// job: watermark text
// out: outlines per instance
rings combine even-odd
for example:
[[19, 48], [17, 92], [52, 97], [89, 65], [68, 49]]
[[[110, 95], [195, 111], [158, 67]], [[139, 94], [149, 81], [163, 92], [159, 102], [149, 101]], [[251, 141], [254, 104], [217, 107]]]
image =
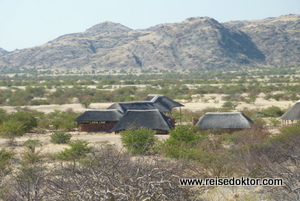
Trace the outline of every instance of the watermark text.
[[199, 178], [198, 179], [194, 178], [185, 178], [179, 179], [179, 181], [180, 185], [185, 186], [282, 186], [283, 184], [283, 179], [279, 178], [250, 178], [246, 177], [234, 178], [236, 177], [228, 178], [221, 178], [215, 177], [217, 178], [207, 178], [203, 179]]

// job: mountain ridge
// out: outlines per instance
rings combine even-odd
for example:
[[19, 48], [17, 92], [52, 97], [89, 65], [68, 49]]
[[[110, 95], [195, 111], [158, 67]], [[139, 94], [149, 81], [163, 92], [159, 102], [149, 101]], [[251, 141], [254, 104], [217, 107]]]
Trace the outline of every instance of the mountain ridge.
[[9, 53], [9, 52], [5, 50], [2, 48], [0, 48], [0, 57], [5, 55]]
[[8, 52], [0, 49], [0, 68], [29, 68], [59, 70], [71, 70], [75, 71], [84, 70], [121, 69], [139, 68], [174, 69], [178, 70], [191, 69], [197, 70], [224, 69], [231, 67], [273, 65], [286, 65], [300, 63], [299, 53], [300, 49], [300, 15], [288, 15], [275, 18], [268, 18], [261, 20], [234, 21], [221, 23], [212, 18], [206, 17], [192, 17], [176, 23], [160, 24], [146, 29], [134, 30], [121, 24], [107, 21], [93, 26], [83, 32], [63, 35], [45, 44], [30, 48]]

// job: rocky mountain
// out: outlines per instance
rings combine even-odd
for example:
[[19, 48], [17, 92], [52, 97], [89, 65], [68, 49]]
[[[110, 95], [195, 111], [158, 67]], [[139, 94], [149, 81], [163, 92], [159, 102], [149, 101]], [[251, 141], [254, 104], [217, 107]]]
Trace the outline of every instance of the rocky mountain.
[[268, 18], [263, 20], [251, 21], [238, 21], [226, 23], [225, 24], [226, 27], [234, 28], [239, 30], [243, 32], [249, 36], [256, 45], [259, 50], [266, 56], [265, 60], [267, 64], [274, 65], [282, 65], [300, 63], [300, 15], [288, 15], [286, 16], [282, 16], [278, 18]]
[[1, 48], [0, 49], [0, 57], [5, 55], [9, 53], [9, 52]]
[[245, 65], [256, 66], [269, 64], [276, 65], [284, 65], [300, 63], [299, 53], [300, 49], [300, 15], [290, 15], [277, 18], [268, 18], [263, 20], [249, 21], [235, 21], [222, 24], [211, 18], [205, 17], [189, 18], [181, 22], [170, 24], [162, 24], [142, 30], [133, 30], [118, 23], [106, 22], [93, 26], [84, 32], [65, 35], [47, 43], [36, 47], [14, 51], [5, 55], [0, 53], [0, 67], [11, 68], [30, 68], [60, 70], [90, 70], [139, 68], [176, 69], [214, 69], [243, 66]]

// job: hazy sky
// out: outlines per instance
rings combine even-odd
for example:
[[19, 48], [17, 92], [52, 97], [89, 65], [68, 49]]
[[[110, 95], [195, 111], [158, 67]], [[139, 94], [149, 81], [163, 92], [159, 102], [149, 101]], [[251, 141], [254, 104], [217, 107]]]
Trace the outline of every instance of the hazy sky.
[[242, 20], [263, 19], [269, 17], [277, 17], [281, 15], [294, 14], [300, 14], [300, 0], [0, 0], [0, 48], [10, 51], [34, 46], [43, 44], [60, 36], [66, 34], [84, 31], [94, 25], [106, 21], [110, 21], [120, 23], [132, 29], [138, 29], [147, 28], [158, 24], [179, 22], [191, 17], [200, 17], [207, 16], [215, 19], [220, 22], [225, 22], [235, 20]]

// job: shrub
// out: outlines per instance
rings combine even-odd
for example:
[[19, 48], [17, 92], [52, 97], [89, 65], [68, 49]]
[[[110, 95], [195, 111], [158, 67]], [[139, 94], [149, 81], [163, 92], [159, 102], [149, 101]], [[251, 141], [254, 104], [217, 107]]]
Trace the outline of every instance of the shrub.
[[268, 107], [265, 109], [263, 111], [265, 117], [278, 117], [282, 116], [284, 112], [278, 107], [276, 106], [272, 106]]
[[62, 132], [54, 132], [51, 136], [51, 142], [57, 144], [65, 144], [69, 143], [70, 140], [72, 136], [70, 133]]
[[35, 147], [39, 144], [39, 140], [35, 139], [37, 140], [33, 140], [29, 139], [30, 140], [25, 141], [23, 145], [34, 152], [35, 151]]
[[270, 121], [270, 125], [274, 127], [276, 127], [280, 125], [281, 123], [281, 121], [279, 119], [275, 118], [270, 118], [269, 121]]
[[25, 162], [27, 164], [35, 164], [41, 161], [41, 154], [40, 156], [41, 151], [36, 151], [36, 146], [38, 146], [39, 142], [39, 140], [34, 140], [28, 139], [30, 140], [25, 141], [23, 145], [27, 148], [26, 149], [23, 153], [22, 156], [23, 162]]
[[72, 148], [68, 149], [66, 149], [58, 154], [58, 158], [62, 160], [75, 160], [80, 159], [85, 157], [87, 153], [88, 153], [93, 149], [90, 147], [88, 147], [89, 142], [82, 140], [77, 140], [72, 142], [71, 141], [68, 145]]
[[273, 137], [279, 141], [283, 142], [288, 141], [293, 141], [300, 136], [300, 122], [297, 122], [296, 124], [284, 126], [279, 129], [280, 131], [280, 135], [278, 135], [275, 137]]
[[183, 142], [187, 143], [190, 142], [195, 141], [199, 135], [197, 135], [197, 128], [190, 125], [179, 125], [174, 129], [170, 131], [170, 137], [168, 141], [171, 142]]
[[0, 108], [0, 124], [7, 119], [8, 115], [6, 111], [6, 110]]
[[24, 135], [26, 132], [26, 130], [24, 125], [22, 122], [11, 120], [10, 120], [3, 122], [0, 126], [0, 136], [4, 137], [9, 139], [8, 143], [9, 145], [13, 145], [14, 143], [14, 139], [15, 137]]
[[0, 177], [3, 173], [3, 171], [7, 170], [9, 166], [9, 161], [13, 158], [14, 154], [13, 152], [6, 151], [5, 149], [1, 149], [0, 152]]
[[189, 125], [179, 125], [174, 129], [170, 131], [170, 135], [169, 139], [166, 140], [164, 145], [163, 148], [166, 155], [167, 156], [173, 158], [181, 158], [190, 159], [193, 157], [189, 157], [190, 153], [193, 152], [192, 150], [197, 143], [205, 138], [207, 134], [204, 133], [200, 134], [196, 132], [198, 131], [197, 127]]
[[234, 110], [238, 105], [238, 103], [236, 102], [234, 103], [230, 101], [226, 101], [222, 106], [222, 107], [232, 109]]
[[13, 121], [21, 122], [24, 126], [25, 132], [28, 132], [33, 128], [37, 126], [37, 121], [33, 115], [30, 111], [19, 111], [10, 115], [9, 114], [9, 119]]
[[76, 127], [76, 122], [73, 120], [79, 115], [76, 113], [71, 109], [67, 109], [66, 111], [55, 110], [55, 111], [48, 114], [43, 117], [39, 122], [39, 126], [43, 128], [50, 129], [49, 125], [52, 125], [51, 129], [58, 130], [62, 130], [67, 131], [72, 129]]
[[144, 128], [134, 130], [132, 129], [126, 130], [121, 132], [121, 140], [123, 145], [130, 153], [135, 154], [146, 154], [150, 152], [153, 148], [157, 139], [155, 136], [155, 131], [151, 130], [153, 129]]

